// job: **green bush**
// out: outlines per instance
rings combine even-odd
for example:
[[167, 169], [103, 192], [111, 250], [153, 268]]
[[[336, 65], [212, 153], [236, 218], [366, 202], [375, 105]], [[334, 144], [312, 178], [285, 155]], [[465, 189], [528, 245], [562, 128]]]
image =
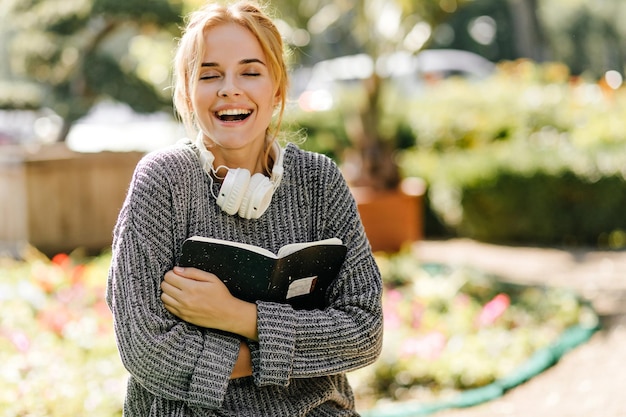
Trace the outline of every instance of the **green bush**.
[[417, 150], [403, 154], [403, 165], [407, 173], [424, 177], [430, 185], [429, 200], [432, 210], [442, 222], [459, 235], [492, 242], [549, 244], [585, 244], [611, 246], [621, 246], [621, 231], [626, 229], [626, 217], [622, 214], [626, 203], [626, 152], [583, 152], [561, 147], [543, 148], [517, 142], [473, 150], [467, 150], [438, 154], [431, 151]]
[[499, 175], [494, 182], [466, 188], [462, 197], [462, 209], [466, 214], [458, 226], [460, 233], [484, 240], [499, 241], [534, 242], [552, 244], [586, 244], [609, 243], [607, 238], [621, 229], [626, 231], [626, 220], [623, 214], [623, 208], [626, 203], [626, 184], [623, 178], [615, 176], [600, 178], [597, 182], [593, 183], [570, 172], [558, 177], [539, 172], [532, 177], [527, 177], [506, 173]]
[[577, 79], [570, 79], [566, 69], [557, 64], [536, 65], [525, 62], [502, 64], [498, 72], [486, 80], [472, 82], [453, 78], [435, 84], [425, 89], [423, 94], [410, 102], [406, 115], [415, 137], [418, 147], [444, 151], [459, 149], [475, 149], [497, 142], [519, 139], [540, 144], [565, 142], [582, 149], [626, 142], [626, 132], [620, 126], [626, 115], [626, 94], [620, 90], [612, 90], [603, 84]]

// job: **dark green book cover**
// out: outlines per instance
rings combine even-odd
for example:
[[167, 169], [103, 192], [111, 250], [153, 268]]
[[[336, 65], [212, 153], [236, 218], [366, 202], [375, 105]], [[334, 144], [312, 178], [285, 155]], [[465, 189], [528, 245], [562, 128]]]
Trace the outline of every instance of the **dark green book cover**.
[[256, 246], [217, 239], [195, 236], [184, 241], [179, 265], [185, 267], [195, 267], [214, 274], [224, 282], [233, 296], [251, 302], [259, 300], [291, 304], [296, 309], [323, 309], [325, 305], [325, 291], [336, 277], [345, 259], [347, 249], [338, 238], [330, 239], [315, 242], [299, 243], [283, 246], [277, 254]]

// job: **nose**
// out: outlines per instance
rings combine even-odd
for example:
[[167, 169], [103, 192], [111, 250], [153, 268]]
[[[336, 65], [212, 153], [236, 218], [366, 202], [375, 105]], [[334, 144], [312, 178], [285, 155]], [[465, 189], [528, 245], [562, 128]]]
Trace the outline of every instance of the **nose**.
[[224, 76], [222, 84], [218, 90], [218, 96], [224, 98], [228, 97], [232, 97], [241, 95], [241, 91], [237, 85], [235, 78], [232, 76]]

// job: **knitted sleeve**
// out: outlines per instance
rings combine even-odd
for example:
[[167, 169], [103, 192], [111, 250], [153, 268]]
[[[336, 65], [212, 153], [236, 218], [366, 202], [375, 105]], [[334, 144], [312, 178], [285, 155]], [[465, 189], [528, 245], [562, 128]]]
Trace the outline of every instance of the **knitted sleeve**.
[[218, 408], [222, 403], [232, 369], [237, 357], [240, 342], [236, 337], [197, 327], [178, 319], [166, 311], [160, 299], [160, 284], [165, 273], [173, 267], [177, 240], [176, 225], [186, 223], [174, 220], [186, 211], [178, 207], [187, 197], [177, 198], [171, 186], [173, 172], [186, 172], [185, 166], [173, 166], [177, 160], [153, 153], [144, 158], [137, 167], [114, 232], [113, 258], [109, 273], [107, 292], [107, 301], [113, 313], [115, 333], [122, 362], [131, 374], [143, 387], [154, 395], [169, 400], [186, 402], [191, 407]]
[[253, 364], [255, 381], [259, 386], [271, 384], [287, 386], [291, 378], [313, 377], [347, 372], [370, 364], [379, 356], [382, 342], [381, 278], [363, 229], [354, 200], [345, 181], [335, 164], [323, 157], [318, 157], [317, 170], [303, 169], [302, 175], [307, 179], [301, 186], [317, 190], [311, 197], [312, 211], [320, 237], [338, 236], [348, 247], [347, 258], [337, 278], [327, 294], [328, 306], [325, 310], [302, 311], [293, 309], [287, 304], [258, 302], [258, 349], [253, 350]]

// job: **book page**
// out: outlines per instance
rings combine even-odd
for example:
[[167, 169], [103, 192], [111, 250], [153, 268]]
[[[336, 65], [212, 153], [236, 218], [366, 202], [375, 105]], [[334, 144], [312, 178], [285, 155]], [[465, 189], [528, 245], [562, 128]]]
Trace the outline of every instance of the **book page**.
[[318, 245], [341, 245], [342, 241], [337, 238], [328, 238], [330, 239], [319, 240], [321, 241], [296, 243], [288, 244], [280, 248], [278, 252], [278, 258], [281, 258], [298, 251], [306, 247]]
[[266, 249], [257, 246], [239, 242], [231, 241], [224, 240], [215, 238], [211, 238], [200, 236], [194, 236], [188, 239], [191, 240], [207, 242], [211, 242], [240, 248], [263, 255], [270, 258], [276, 259], [277, 255]]

